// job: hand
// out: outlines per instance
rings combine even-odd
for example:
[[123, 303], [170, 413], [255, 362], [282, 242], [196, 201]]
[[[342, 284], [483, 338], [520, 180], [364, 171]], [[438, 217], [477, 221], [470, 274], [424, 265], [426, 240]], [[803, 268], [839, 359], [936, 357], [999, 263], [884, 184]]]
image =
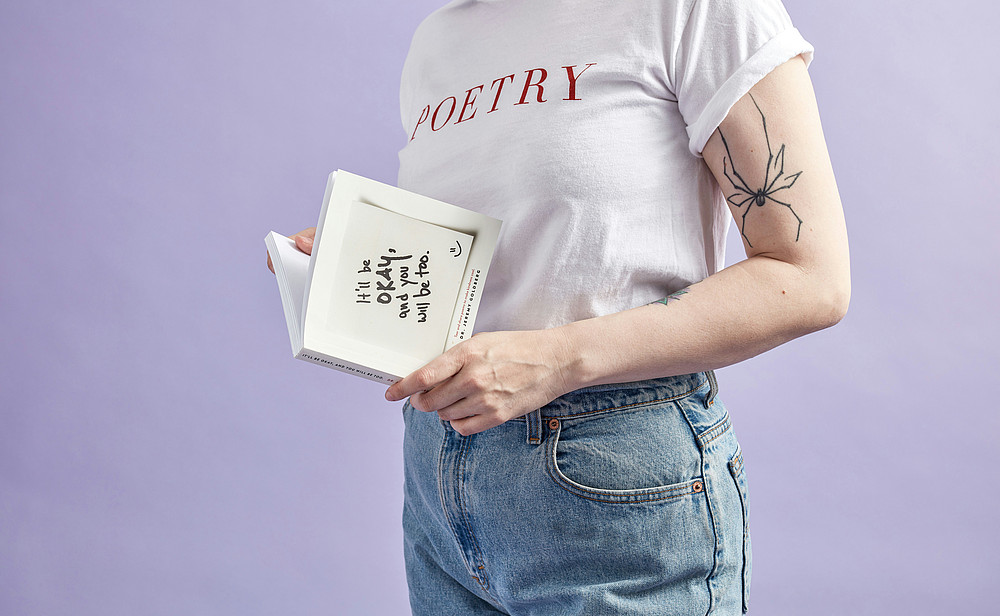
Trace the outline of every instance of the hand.
[[[295, 243], [297, 248], [306, 254], [311, 255], [316, 229], [315, 227], [310, 227], [290, 237], [295, 241]], [[269, 253], [267, 259], [267, 266], [270, 271], [274, 273], [273, 265]]]
[[457, 345], [392, 386], [386, 392], [386, 400], [397, 401], [410, 396], [410, 403], [415, 409], [426, 412], [437, 412], [442, 420], [450, 421], [453, 428], [463, 435], [478, 433], [539, 408], [572, 389], [567, 376], [572, 357], [567, 351], [566, 340], [558, 329], [533, 331], [483, 333]]

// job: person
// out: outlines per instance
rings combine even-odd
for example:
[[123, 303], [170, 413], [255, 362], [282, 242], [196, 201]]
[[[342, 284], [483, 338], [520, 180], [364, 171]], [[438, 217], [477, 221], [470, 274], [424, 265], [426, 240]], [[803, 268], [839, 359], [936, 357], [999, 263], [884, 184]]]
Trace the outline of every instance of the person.
[[[533, 0], [455, 0], [428, 16], [415, 33], [401, 81], [401, 111], [408, 141], [400, 154], [399, 186], [500, 218], [505, 223], [486, 284], [475, 335], [388, 388], [386, 399], [405, 403], [405, 555], [414, 614], [678, 614], [734, 614], [746, 611], [752, 565], [742, 453], [712, 372], [839, 321], [849, 305], [850, 281], [846, 225], [807, 69], [814, 50], [794, 28], [780, 0]], [[731, 213], [748, 258], [725, 269], [723, 252]], [[310, 253], [312, 229], [295, 236], [299, 248]]]

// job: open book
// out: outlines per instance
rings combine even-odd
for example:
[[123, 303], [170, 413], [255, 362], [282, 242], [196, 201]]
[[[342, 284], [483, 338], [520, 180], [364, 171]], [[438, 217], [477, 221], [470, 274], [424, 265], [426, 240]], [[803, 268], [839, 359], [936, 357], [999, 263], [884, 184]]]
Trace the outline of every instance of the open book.
[[496, 219], [340, 170], [329, 177], [311, 257], [299, 251], [292, 240], [272, 231], [264, 238], [274, 267], [294, 357], [387, 384], [395, 382], [472, 334], [481, 292], [502, 223]]

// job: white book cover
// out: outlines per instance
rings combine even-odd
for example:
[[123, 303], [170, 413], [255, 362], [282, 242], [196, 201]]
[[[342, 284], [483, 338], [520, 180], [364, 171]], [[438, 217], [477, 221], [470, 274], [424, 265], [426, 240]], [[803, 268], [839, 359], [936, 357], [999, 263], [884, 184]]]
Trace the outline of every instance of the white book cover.
[[482, 288], [500, 229], [500, 220], [343, 171], [330, 174], [311, 257], [299, 251], [292, 240], [272, 231], [265, 239], [275, 271], [294, 357], [384, 383], [395, 382], [472, 334]]

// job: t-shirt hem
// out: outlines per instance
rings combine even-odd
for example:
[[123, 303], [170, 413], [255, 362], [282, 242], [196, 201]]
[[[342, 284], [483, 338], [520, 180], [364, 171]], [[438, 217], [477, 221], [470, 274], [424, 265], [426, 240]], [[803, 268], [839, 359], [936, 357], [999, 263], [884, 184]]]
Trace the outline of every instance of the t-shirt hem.
[[700, 157], [702, 152], [710, 137], [726, 117], [733, 106], [761, 80], [780, 65], [797, 56], [802, 55], [808, 67], [812, 60], [814, 49], [802, 36], [796, 28], [792, 27], [777, 35], [743, 63], [734, 74], [730, 76], [711, 99], [698, 119], [687, 128], [689, 139], [689, 149], [693, 155]]

